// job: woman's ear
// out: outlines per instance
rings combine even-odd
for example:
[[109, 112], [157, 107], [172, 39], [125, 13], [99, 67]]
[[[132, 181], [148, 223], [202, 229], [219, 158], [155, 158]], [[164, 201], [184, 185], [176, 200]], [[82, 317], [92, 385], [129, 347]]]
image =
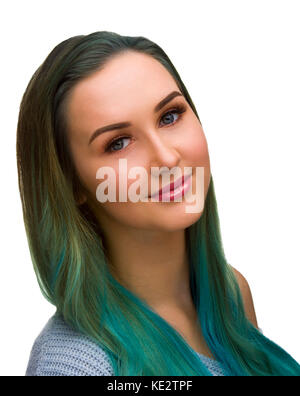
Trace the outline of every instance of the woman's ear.
[[79, 206], [83, 204], [87, 201], [87, 191], [86, 191], [84, 186], [82, 185], [80, 181], [76, 182], [78, 183], [73, 184], [73, 194], [77, 205]]
[[85, 193], [83, 191], [79, 186], [76, 186], [73, 190], [74, 197], [77, 205], [79, 206], [83, 204], [87, 201], [87, 197]]
[[79, 206], [85, 203], [87, 200], [86, 196], [84, 194], [80, 194], [80, 195], [76, 200], [78, 206], [79, 204]]

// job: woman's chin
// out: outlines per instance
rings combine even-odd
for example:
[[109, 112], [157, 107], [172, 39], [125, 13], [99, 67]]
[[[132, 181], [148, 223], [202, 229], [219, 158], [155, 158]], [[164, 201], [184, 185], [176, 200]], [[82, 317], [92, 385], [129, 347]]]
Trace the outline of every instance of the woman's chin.
[[194, 213], [187, 213], [186, 210], [187, 205], [183, 203], [158, 203], [155, 205], [161, 205], [161, 208], [157, 207], [150, 211], [149, 221], [152, 229], [154, 227], [158, 230], [172, 231], [176, 231], [185, 229], [193, 224], [198, 221], [202, 214], [204, 210]]

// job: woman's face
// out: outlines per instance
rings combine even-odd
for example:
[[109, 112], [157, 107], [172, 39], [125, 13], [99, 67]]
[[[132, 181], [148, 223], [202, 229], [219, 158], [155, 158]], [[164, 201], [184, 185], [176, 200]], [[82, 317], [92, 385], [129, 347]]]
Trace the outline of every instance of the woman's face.
[[[152, 167], [166, 167], [170, 170], [175, 167], [179, 168], [183, 174], [191, 173], [183, 170], [189, 166], [192, 171], [192, 184], [191, 193], [196, 194], [196, 167], [204, 167], [204, 197], [206, 197], [210, 179], [210, 167], [208, 149], [202, 126], [183, 95], [174, 95], [173, 99], [159, 109], [155, 109], [158, 104], [171, 93], [180, 91], [171, 75], [160, 63], [148, 55], [132, 52], [126, 52], [109, 61], [103, 69], [82, 80], [75, 85], [68, 99], [67, 110], [68, 136], [73, 157], [78, 174], [89, 194], [82, 196], [82, 201], [88, 201], [105, 231], [106, 226], [111, 230], [114, 224], [130, 227], [140, 230], [174, 231], [184, 229], [197, 221], [203, 212], [187, 213], [185, 195], [180, 202], [151, 202], [150, 198], [145, 202], [133, 202], [128, 198], [123, 202], [119, 202], [119, 159], [126, 160], [127, 172], [134, 167], [142, 167], [148, 177], [146, 183], [148, 190], [146, 197], [151, 194], [151, 179], [159, 179], [159, 189], [168, 183], [162, 181], [162, 177], [151, 173]], [[106, 177], [96, 178], [97, 171], [103, 167], [109, 167], [116, 176], [116, 202], [99, 202], [96, 194], [97, 188]], [[106, 131], [90, 140], [96, 130], [105, 126], [125, 122], [131, 123], [128, 127]], [[132, 183], [136, 183], [139, 176], [133, 179], [127, 177], [125, 182], [128, 192]], [[170, 177], [170, 182], [177, 180], [177, 173]]]

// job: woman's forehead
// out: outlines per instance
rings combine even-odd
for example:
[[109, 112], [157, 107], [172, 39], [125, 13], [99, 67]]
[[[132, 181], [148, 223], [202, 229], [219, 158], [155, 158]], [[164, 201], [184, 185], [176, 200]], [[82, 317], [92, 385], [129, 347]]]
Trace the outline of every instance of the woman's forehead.
[[72, 91], [68, 103], [68, 111], [69, 126], [77, 128], [84, 125], [91, 130], [100, 120], [105, 124], [119, 122], [135, 115], [137, 111], [141, 112], [145, 110], [147, 112], [172, 91], [178, 90], [177, 84], [169, 72], [158, 61], [147, 55], [141, 54], [130, 53], [123, 54], [107, 63], [103, 69], [94, 73], [90, 76], [78, 82]]
[[72, 92], [70, 100], [70, 105], [81, 107], [84, 104], [93, 106], [101, 103], [101, 106], [106, 113], [121, 107], [124, 108], [128, 104], [137, 104], [141, 103], [146, 99], [150, 101], [159, 101], [164, 94], [166, 95], [173, 90], [177, 88], [176, 82], [163, 65], [149, 55], [132, 53], [125, 53], [109, 61], [102, 70], [94, 72], [93, 74], [77, 83]]

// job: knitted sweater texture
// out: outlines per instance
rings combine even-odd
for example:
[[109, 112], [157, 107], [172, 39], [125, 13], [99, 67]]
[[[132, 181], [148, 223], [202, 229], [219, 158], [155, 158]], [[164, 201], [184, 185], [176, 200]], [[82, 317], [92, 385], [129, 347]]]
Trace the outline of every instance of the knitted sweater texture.
[[[35, 340], [30, 355], [25, 376], [114, 376], [112, 365], [110, 359], [104, 350], [90, 338], [76, 331], [69, 326], [57, 312], [50, 319]], [[196, 352], [213, 376], [226, 376], [225, 370], [219, 362]]]

